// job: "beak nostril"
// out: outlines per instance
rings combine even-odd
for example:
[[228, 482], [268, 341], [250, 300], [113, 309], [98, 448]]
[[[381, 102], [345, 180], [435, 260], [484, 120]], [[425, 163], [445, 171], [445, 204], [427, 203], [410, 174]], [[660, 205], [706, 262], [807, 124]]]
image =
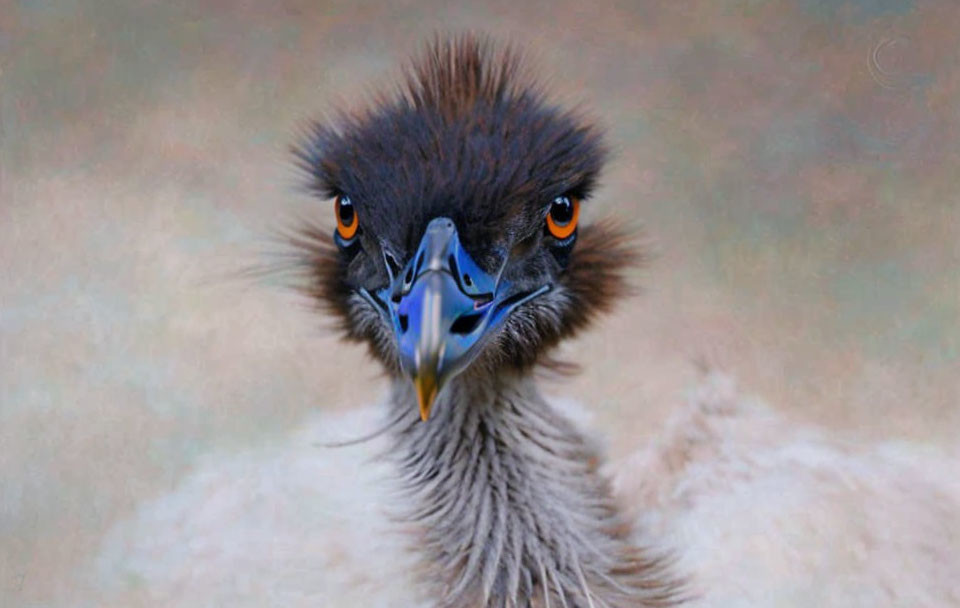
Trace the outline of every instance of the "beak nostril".
[[398, 321], [400, 326], [401, 332], [405, 333], [407, 331], [409, 322], [408, 319], [408, 315], [404, 314], [400, 314], [398, 317]]
[[465, 335], [473, 332], [479, 324], [482, 319], [483, 315], [482, 313], [468, 313], [459, 316], [452, 324], [450, 328], [450, 333], [461, 335]]
[[482, 294], [478, 294], [475, 298], [475, 307], [482, 307], [488, 304], [493, 301], [493, 294], [489, 293], [484, 293]]

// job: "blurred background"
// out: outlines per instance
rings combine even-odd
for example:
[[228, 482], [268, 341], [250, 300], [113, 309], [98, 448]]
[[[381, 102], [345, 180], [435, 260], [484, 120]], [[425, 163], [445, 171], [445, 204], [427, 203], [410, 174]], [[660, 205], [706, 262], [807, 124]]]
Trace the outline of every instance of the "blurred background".
[[305, 303], [278, 281], [239, 278], [236, 272], [275, 250], [270, 233], [303, 217], [331, 219], [331, 203], [305, 197], [286, 149], [305, 120], [360, 103], [433, 33], [471, 29], [520, 44], [559, 102], [582, 106], [605, 127], [615, 154], [585, 220], [611, 216], [644, 229], [654, 257], [633, 279], [644, 291], [561, 353], [586, 371], [567, 381], [550, 380], [547, 391], [586, 403], [616, 458], [645, 443], [680, 402], [701, 360], [732, 373], [743, 388], [791, 416], [862, 440], [893, 439], [942, 446], [960, 433], [960, 6], [952, 0], [704, 0], [697, 2], [460, 1], [164, 2], [0, 1], [0, 606], [72, 605], [97, 594], [98, 578], [89, 574], [109, 530], [146, 502], [172, 491], [203, 457], [281, 441], [311, 417], [376, 402], [385, 387], [360, 348], [341, 345]]

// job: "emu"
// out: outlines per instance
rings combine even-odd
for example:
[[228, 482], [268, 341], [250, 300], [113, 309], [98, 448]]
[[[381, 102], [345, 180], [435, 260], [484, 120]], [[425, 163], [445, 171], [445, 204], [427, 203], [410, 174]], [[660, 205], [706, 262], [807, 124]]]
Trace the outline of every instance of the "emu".
[[[580, 207], [589, 203], [606, 155], [599, 130], [575, 114], [552, 106], [524, 76], [516, 55], [472, 36], [436, 40], [410, 69], [402, 90], [332, 124], [316, 124], [295, 151], [315, 193], [331, 201], [334, 229], [306, 227], [294, 241], [308, 279], [306, 293], [337, 322], [346, 339], [364, 344], [390, 377], [384, 449], [399, 475], [399, 490], [380, 496], [394, 507], [405, 550], [363, 534], [370, 511], [360, 498], [335, 508], [337, 524], [304, 524], [315, 516], [301, 505], [328, 500], [333, 486], [313, 490], [318, 475], [332, 475], [301, 437], [278, 455], [255, 454], [228, 465], [213, 463], [117, 533], [102, 562], [135, 569], [167, 603], [253, 603], [237, 590], [237, 563], [255, 580], [274, 578], [283, 605], [338, 605], [470, 607], [797, 606], [939, 606], [960, 603], [960, 478], [956, 461], [886, 445], [858, 451], [815, 430], [798, 428], [738, 393], [729, 378], [713, 373], [653, 444], [616, 468], [614, 484], [597, 443], [540, 394], [533, 373], [537, 365], [555, 365], [550, 351], [628, 294], [624, 272], [640, 255], [617, 225], [580, 223]], [[252, 514], [272, 516], [267, 538], [282, 542], [283, 568], [251, 555], [268, 540], [218, 526]], [[246, 546], [231, 558], [213, 558], [193, 546], [200, 537], [202, 546]], [[217, 510], [200, 509], [212, 483], [221, 490]], [[266, 484], [267, 506], [248, 497]], [[280, 469], [296, 481], [274, 479]], [[337, 546], [341, 558], [323, 557]], [[137, 543], [150, 535], [166, 541]]]
[[598, 473], [602, 457], [584, 436], [545, 402], [531, 372], [557, 342], [575, 333], [627, 291], [621, 270], [636, 257], [625, 237], [610, 226], [580, 226], [580, 206], [588, 203], [605, 154], [597, 129], [550, 105], [520, 77], [515, 53], [493, 51], [475, 37], [436, 41], [408, 76], [405, 95], [381, 101], [374, 109], [336, 128], [319, 124], [296, 153], [319, 195], [333, 199], [337, 226], [331, 238], [309, 231], [301, 241], [314, 274], [313, 294], [340, 322], [346, 337], [366, 343], [391, 376], [390, 406], [397, 421], [392, 431], [410, 506], [407, 518], [420, 526], [417, 548], [423, 558], [424, 581], [433, 585], [439, 607], [558, 605], [590, 606], [667, 605], [677, 598], [680, 585], [661, 555], [642, 550], [627, 539], [632, 530], [613, 503], [609, 483]]

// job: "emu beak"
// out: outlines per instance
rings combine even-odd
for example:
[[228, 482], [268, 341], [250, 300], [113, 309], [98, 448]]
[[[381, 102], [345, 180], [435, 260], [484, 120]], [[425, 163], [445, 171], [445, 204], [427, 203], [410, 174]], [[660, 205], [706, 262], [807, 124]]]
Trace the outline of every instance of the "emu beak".
[[549, 289], [547, 285], [530, 293], [516, 293], [508, 283], [482, 270], [461, 246], [456, 227], [451, 219], [441, 217], [430, 221], [415, 254], [399, 276], [393, 279], [389, 288], [379, 291], [381, 309], [386, 308], [396, 333], [402, 370], [411, 377], [416, 390], [421, 420], [427, 420], [436, 401], [449, 381], [469, 366], [493, 331], [514, 308]]

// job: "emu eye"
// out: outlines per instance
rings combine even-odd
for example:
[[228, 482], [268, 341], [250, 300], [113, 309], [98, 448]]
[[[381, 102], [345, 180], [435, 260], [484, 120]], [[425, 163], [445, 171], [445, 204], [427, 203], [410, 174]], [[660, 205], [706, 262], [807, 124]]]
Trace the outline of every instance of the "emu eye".
[[340, 237], [346, 241], [351, 239], [356, 234], [359, 224], [359, 219], [355, 208], [350, 198], [344, 195], [338, 195], [335, 199], [335, 212], [337, 223], [337, 230]]
[[577, 198], [566, 196], [559, 196], [553, 200], [550, 209], [546, 218], [546, 222], [548, 231], [552, 236], [558, 239], [565, 239], [573, 234], [577, 226], [580, 202]]

